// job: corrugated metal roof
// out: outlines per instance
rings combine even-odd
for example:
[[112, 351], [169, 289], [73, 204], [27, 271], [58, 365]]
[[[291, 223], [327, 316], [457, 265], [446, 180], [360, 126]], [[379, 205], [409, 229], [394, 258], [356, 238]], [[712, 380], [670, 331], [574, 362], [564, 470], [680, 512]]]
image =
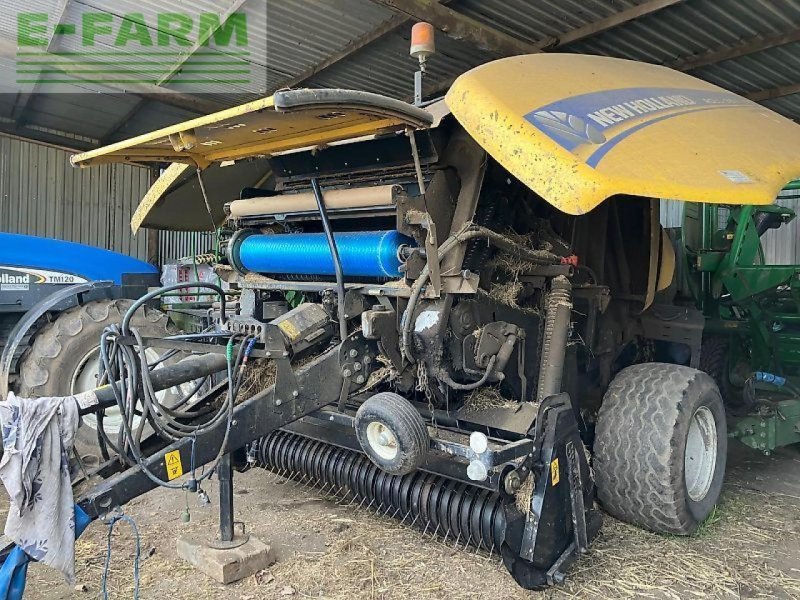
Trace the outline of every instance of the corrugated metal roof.
[[[312, 87], [324, 87], [361, 89], [408, 100], [413, 95], [414, 73], [418, 68], [418, 62], [409, 55], [410, 33], [408, 27], [388, 35], [361, 51], [351, 60], [343, 61], [312, 78], [309, 83]], [[469, 44], [442, 36], [437, 42], [437, 53], [434, 58], [428, 61], [428, 72], [427, 79], [431, 84], [450, 79], [454, 76], [482, 63], [487, 62], [498, 57], [480, 50]]]
[[624, 25], [570, 46], [571, 51], [608, 55], [667, 64], [675, 60], [707, 51], [725, 48], [755, 37], [791, 31], [800, 24], [800, 14], [797, 3], [791, 0], [689, 0], [635, 20]]
[[[395, 18], [395, 13], [370, 0], [181, 0], [166, 3], [162, 0], [68, 0], [64, 22], [74, 22], [86, 11], [108, 11], [118, 15], [140, 13], [148, 24], [150, 35], [157, 40], [153, 24], [162, 11], [183, 12], [195, 19], [203, 13], [235, 9], [248, 15], [249, 55], [235, 57], [203, 48], [211, 57], [190, 57], [182, 67], [190, 73], [207, 61], [229, 60], [251, 69], [248, 83], [215, 84], [224, 74], [198, 74], [192, 87], [180, 83], [180, 74], [164, 85], [187, 94], [214, 93], [213, 100], [220, 105], [234, 105], [278, 88]], [[609, 55], [664, 64], [732, 47], [749, 40], [795, 31], [800, 25], [800, 0], [685, 0], [560, 48], [559, 51]], [[28, 102], [23, 121], [100, 139], [117, 130], [117, 137], [137, 134], [197, 114], [147, 100], [141, 103], [121, 101], [110, 95], [107, 85], [78, 83], [78, 89], [102, 92], [81, 102], [43, 96]], [[535, 42], [560, 35], [647, 3], [652, 0], [451, 0], [447, 6], [519, 40]], [[402, 98], [411, 96], [416, 63], [408, 55], [409, 26], [398, 27], [312, 77], [301, 85], [363, 89]], [[693, 74], [742, 94], [800, 83], [800, 42], [772, 48], [696, 69]], [[450, 80], [471, 67], [496, 57], [467, 42], [454, 40], [441, 33], [437, 36], [438, 54], [429, 61], [428, 90]], [[17, 9], [56, 13], [64, 0], [7, 0], [0, 16], [0, 94], [15, 77]], [[165, 56], [136, 58], [139, 63], [128, 67], [170, 70], [182, 60], [196, 38], [190, 35], [190, 47], [164, 47]], [[800, 93], [764, 101], [765, 105], [792, 118], [800, 118]], [[82, 50], [77, 36], [58, 36], [52, 48], [61, 51]], [[26, 98], [0, 99], [0, 117], [10, 117]], [[114, 51], [113, 45], [98, 41], [96, 52]]]
[[489, 25], [512, 36], [532, 42], [559, 35], [565, 32], [609, 16], [625, 9], [642, 3], [647, 0], [487, 0], [464, 0], [453, 6], [460, 12]]

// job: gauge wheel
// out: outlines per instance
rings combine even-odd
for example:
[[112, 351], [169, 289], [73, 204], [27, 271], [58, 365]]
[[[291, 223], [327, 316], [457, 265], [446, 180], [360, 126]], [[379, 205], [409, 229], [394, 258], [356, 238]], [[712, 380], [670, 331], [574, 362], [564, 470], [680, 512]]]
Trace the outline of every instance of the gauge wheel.
[[386, 472], [396, 475], [404, 475], [417, 469], [424, 461], [430, 445], [430, 439], [426, 424], [417, 410], [409, 401], [397, 394], [390, 392], [383, 392], [372, 396], [360, 406], [357, 412], [354, 423], [357, 437], [361, 447], [373, 463]]

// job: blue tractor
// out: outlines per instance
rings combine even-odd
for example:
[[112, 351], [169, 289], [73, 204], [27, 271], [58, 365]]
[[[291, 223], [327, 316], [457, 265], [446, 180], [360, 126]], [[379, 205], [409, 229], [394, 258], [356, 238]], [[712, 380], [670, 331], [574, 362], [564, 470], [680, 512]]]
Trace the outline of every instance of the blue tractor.
[[[146, 293], [149, 287], [161, 285], [158, 270], [148, 263], [117, 253], [76, 243], [24, 235], [0, 233], [0, 395], [9, 389], [25, 397], [65, 396], [96, 388], [97, 381], [100, 335], [106, 326], [117, 323], [133, 301]], [[143, 335], [161, 337], [174, 332], [166, 315], [152, 307], [136, 313], [135, 320]], [[78, 436], [87, 446], [98, 447], [98, 416], [92, 415], [85, 419]], [[109, 409], [103, 418], [102, 425], [107, 434], [117, 434], [121, 424], [117, 409]]]

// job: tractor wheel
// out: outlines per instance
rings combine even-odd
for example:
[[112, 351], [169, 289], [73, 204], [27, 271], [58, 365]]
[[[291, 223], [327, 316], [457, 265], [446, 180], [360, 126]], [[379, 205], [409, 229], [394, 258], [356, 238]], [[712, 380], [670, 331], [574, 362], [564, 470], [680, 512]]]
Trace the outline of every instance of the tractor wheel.
[[[23, 397], [67, 396], [96, 388], [100, 360], [99, 343], [101, 334], [107, 326], [120, 323], [123, 316], [133, 302], [125, 299], [93, 301], [67, 310], [37, 332], [30, 347], [20, 362], [19, 394]], [[165, 313], [145, 307], [136, 312], [131, 323], [144, 337], [162, 337], [176, 333]], [[98, 419], [94, 414], [83, 417], [76, 439], [81, 445], [80, 451], [90, 454], [98, 452]], [[103, 425], [105, 431], [113, 441], [121, 426], [121, 418], [117, 408], [106, 409]], [[154, 353], [153, 360], [160, 354], [154, 350], [147, 350]], [[164, 393], [180, 393], [177, 388]]]
[[606, 511], [617, 518], [655, 532], [685, 535], [691, 534], [710, 513], [717, 501], [722, 487], [726, 460], [727, 442], [725, 411], [717, 385], [709, 375], [689, 367], [659, 363], [634, 365], [621, 371], [613, 380], [605, 396], [599, 412], [594, 451], [594, 469], [599, 499]]
[[731, 414], [740, 415], [745, 415], [753, 409], [752, 405], [747, 403], [741, 390], [736, 388], [730, 381], [730, 344], [727, 338], [715, 335], [705, 337], [702, 343], [699, 369], [710, 375], [717, 384], [725, 405]]
[[394, 475], [404, 475], [418, 468], [424, 460], [429, 449], [430, 439], [426, 424], [417, 410], [409, 401], [397, 394], [390, 392], [382, 392], [371, 397], [360, 406], [357, 412], [354, 424], [358, 440], [362, 448], [373, 463], [383, 470]]

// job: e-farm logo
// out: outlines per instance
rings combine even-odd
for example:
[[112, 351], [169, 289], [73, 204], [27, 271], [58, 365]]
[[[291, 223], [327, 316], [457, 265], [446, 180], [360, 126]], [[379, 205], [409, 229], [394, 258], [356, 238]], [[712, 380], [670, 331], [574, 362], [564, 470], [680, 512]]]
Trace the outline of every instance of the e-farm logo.
[[[108, 12], [83, 12], [72, 22], [61, 21], [54, 24], [48, 13], [22, 12], [17, 14], [17, 83], [41, 85], [81, 82], [90, 83], [205, 84], [245, 84], [250, 82], [248, 21], [245, 13], [236, 12], [223, 16], [213, 13], [188, 14], [175, 12], [166, 12], [145, 17], [144, 13], [113, 14]], [[64, 51], [52, 50], [58, 46], [71, 48]]]

